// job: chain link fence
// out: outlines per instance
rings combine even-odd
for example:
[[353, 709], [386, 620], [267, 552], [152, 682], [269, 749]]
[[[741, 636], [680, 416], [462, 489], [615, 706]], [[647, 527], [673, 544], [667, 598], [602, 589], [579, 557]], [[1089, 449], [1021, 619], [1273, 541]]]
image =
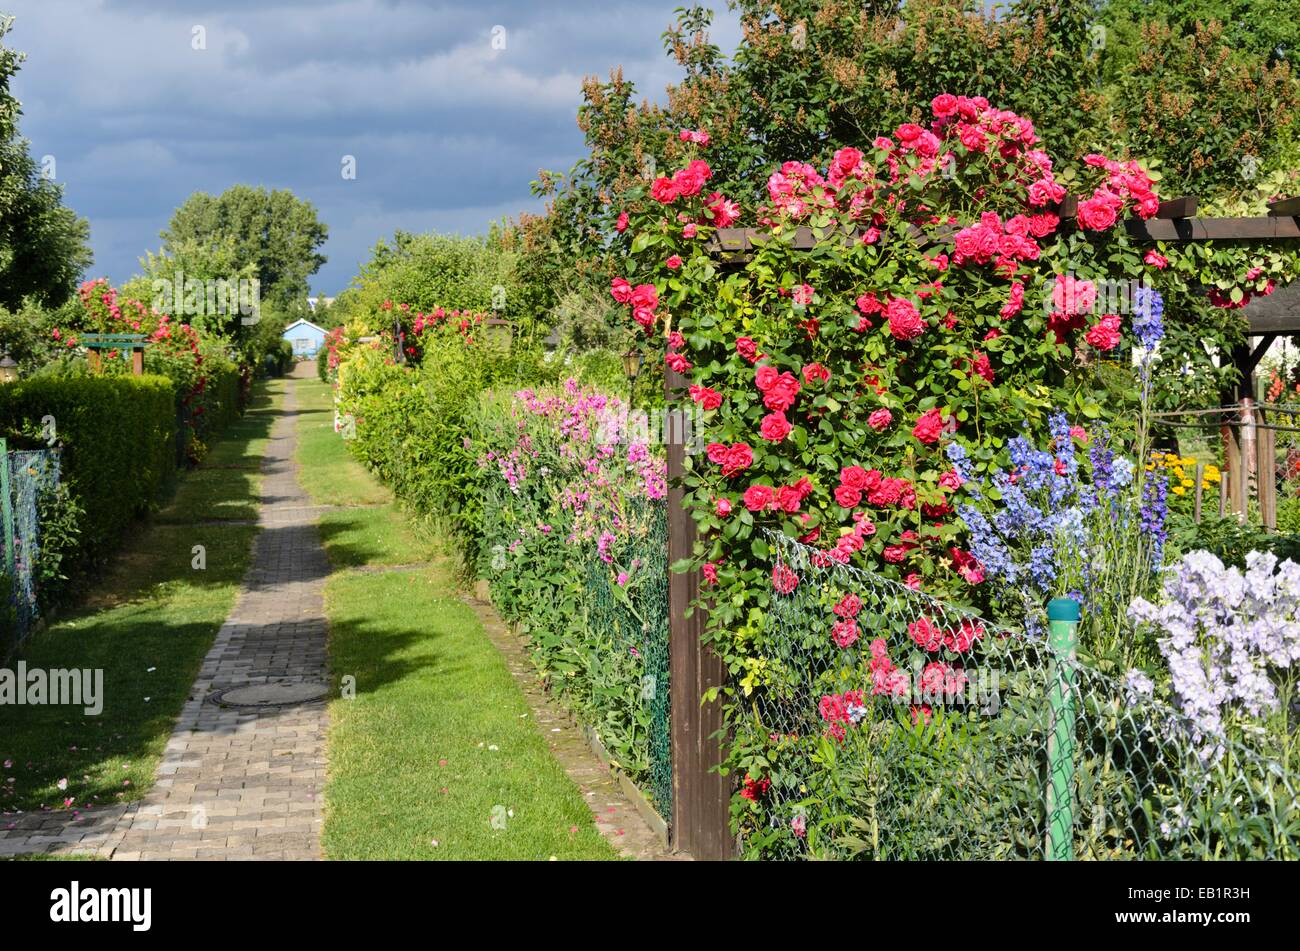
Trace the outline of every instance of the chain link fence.
[[39, 506], [42, 494], [55, 488], [60, 479], [60, 453], [56, 450], [24, 450], [5, 452], [8, 493], [0, 502], [5, 508], [3, 524], [12, 527], [12, 536], [6, 531], [3, 538], [4, 554], [3, 564], [7, 598], [2, 627], [6, 630], [0, 637], [0, 658], [9, 656], [31, 633], [38, 615], [35, 569], [40, 550]]
[[1237, 743], [1198, 737], [1190, 722], [1170, 706], [1132, 694], [1124, 684], [1055, 652], [1039, 637], [1009, 630], [893, 581], [840, 563], [783, 535], [768, 535], [774, 556], [774, 593], [748, 696], [742, 696], [734, 741], [750, 763], [765, 763], [766, 771], [751, 770], [745, 788], [751, 807], [740, 825], [745, 851], [767, 857], [906, 859], [1224, 859], [1300, 857], [1300, 817], [1294, 780], [1283, 763]]

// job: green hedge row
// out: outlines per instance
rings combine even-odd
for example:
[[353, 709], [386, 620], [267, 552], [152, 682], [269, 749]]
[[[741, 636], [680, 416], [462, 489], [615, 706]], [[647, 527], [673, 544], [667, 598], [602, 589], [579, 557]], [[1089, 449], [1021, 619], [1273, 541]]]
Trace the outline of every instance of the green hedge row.
[[200, 404], [203, 412], [195, 416], [196, 432], [203, 443], [207, 444], [241, 416], [243, 405], [243, 369], [235, 363], [225, 363], [207, 369], [204, 398]]
[[102, 562], [117, 544], [131, 521], [148, 510], [176, 469], [175, 430], [177, 422], [177, 399], [173, 383], [164, 376], [42, 376], [0, 387], [0, 431], [23, 446], [45, 446], [50, 431], [43, 420], [52, 416], [53, 436], [63, 448], [62, 477], [84, 510], [76, 568], [87, 568]]
[[482, 503], [476, 483], [476, 455], [468, 442], [480, 392], [496, 386], [528, 386], [558, 378], [558, 367], [544, 364], [540, 354], [520, 347], [507, 350], [488, 344], [468, 346], [452, 329], [426, 333], [424, 362], [417, 368], [393, 365], [385, 350], [362, 350], [349, 362], [340, 379], [343, 410], [354, 415], [356, 438], [349, 443], [353, 454], [376, 473], [415, 514], [444, 526], [455, 540], [467, 567], [476, 563], [482, 532]]

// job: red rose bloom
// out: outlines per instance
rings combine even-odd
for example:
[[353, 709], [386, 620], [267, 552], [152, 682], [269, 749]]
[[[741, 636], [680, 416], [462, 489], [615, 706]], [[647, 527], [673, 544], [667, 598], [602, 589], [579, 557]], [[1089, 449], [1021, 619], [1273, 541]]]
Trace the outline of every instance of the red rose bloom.
[[830, 374], [828, 370], [819, 363], [813, 363], [803, 367], [801, 372], [805, 382], [810, 385], [820, 382], [827, 382], [830, 378]]
[[847, 485], [841, 485], [835, 489], [834, 496], [837, 503], [844, 508], [853, 508], [860, 504], [862, 497], [862, 490], [858, 488]]
[[852, 592], [844, 596], [835, 606], [833, 610], [836, 615], [842, 618], [855, 618], [860, 611], [862, 606], [861, 598]]
[[937, 409], [931, 409], [924, 413], [918, 420], [912, 431], [913, 436], [923, 443], [930, 444], [937, 442], [944, 428], [944, 422], [941, 411]]
[[1113, 350], [1119, 343], [1121, 338], [1120, 331], [1121, 318], [1117, 315], [1106, 315], [1095, 325], [1089, 329], [1085, 335], [1085, 340], [1094, 347], [1103, 352]]
[[772, 575], [773, 587], [778, 594], [787, 595], [793, 592], [797, 586], [798, 578], [794, 571], [786, 566], [778, 564], [773, 567]]
[[832, 639], [839, 648], [847, 648], [859, 639], [859, 634], [856, 622], [849, 617], [836, 623], [832, 627]]
[[896, 339], [903, 341], [911, 340], [923, 333], [926, 324], [920, 317], [916, 307], [910, 300], [899, 298], [891, 298], [886, 309], [890, 332]]
[[882, 431], [887, 428], [891, 424], [893, 419], [891, 411], [886, 408], [882, 408], [871, 413], [867, 420], [867, 425], [871, 428], [877, 431]]
[[690, 397], [705, 410], [713, 410], [719, 408], [722, 403], [722, 395], [711, 388], [700, 385], [692, 385], [689, 389]]
[[776, 492], [776, 506], [785, 513], [798, 513], [803, 496], [796, 486], [783, 486]]
[[774, 503], [775, 493], [771, 487], [763, 485], [752, 485], [744, 492], [743, 501], [748, 510], [755, 513], [764, 511]]
[[652, 183], [651, 195], [654, 200], [662, 204], [669, 204], [676, 200], [679, 196], [678, 186], [670, 179], [663, 177], [659, 177]]
[[760, 433], [763, 438], [772, 442], [780, 442], [788, 436], [792, 428], [784, 413], [778, 411], [770, 414], [763, 419], [760, 428]]

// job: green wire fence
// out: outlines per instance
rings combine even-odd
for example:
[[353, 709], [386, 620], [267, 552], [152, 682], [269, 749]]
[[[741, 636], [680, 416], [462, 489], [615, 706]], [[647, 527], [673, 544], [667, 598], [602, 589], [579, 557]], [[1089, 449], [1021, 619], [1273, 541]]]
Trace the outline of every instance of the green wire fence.
[[750, 770], [747, 797], [753, 801], [740, 829], [746, 852], [758, 856], [895, 859], [1223, 859], [1300, 857], [1300, 806], [1287, 765], [1241, 743], [1201, 736], [1181, 713], [1073, 660], [1069, 617], [1055, 621], [1050, 639], [1014, 632], [878, 575], [840, 564], [784, 535], [768, 534], [785, 594], [775, 593], [757, 651], [759, 675], [749, 696], [742, 696], [734, 741], [748, 762], [766, 764], [766, 771]]
[[627, 499], [616, 564], [601, 557], [594, 539], [570, 539], [570, 520], [555, 500], [514, 493], [499, 484], [485, 490], [483, 516], [485, 539], [477, 574], [488, 580], [493, 603], [528, 639], [533, 661], [549, 686], [595, 733], [616, 765], [647, 792], [658, 814], [670, 824], [673, 814], [668, 635], [667, 511], [663, 500]]
[[0, 658], [6, 657], [31, 634], [38, 616], [35, 570], [40, 550], [39, 504], [43, 493], [51, 491], [58, 485], [60, 476], [60, 455], [58, 450], [34, 450], [8, 451], [6, 441], [0, 438], [0, 452], [6, 463], [0, 470], [0, 506], [3, 522], [4, 617], [0, 624]]

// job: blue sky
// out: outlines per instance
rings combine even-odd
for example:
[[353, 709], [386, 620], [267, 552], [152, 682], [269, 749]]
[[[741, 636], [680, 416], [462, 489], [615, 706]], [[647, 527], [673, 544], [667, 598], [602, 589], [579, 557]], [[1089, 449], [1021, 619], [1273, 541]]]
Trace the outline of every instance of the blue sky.
[[[0, 10], [18, 17], [7, 41], [28, 56], [13, 85], [25, 111], [20, 127], [36, 157], [51, 155], [68, 204], [90, 221], [95, 260], [90, 272], [120, 282], [135, 273], [144, 250], [159, 248], [159, 233], [175, 207], [195, 190], [217, 193], [235, 182], [287, 189], [315, 204], [330, 229], [326, 264], [313, 279], [313, 291], [332, 295], [346, 286], [376, 240], [395, 230], [481, 233], [490, 220], [541, 207], [528, 191], [538, 169], [566, 170], [581, 154], [581, 134], [575, 123], [582, 77], [621, 65], [642, 94], [658, 101], [680, 71], [662, 50], [660, 36], [683, 1], [417, 3], [398, 0], [171, 0], [0, 0]], [[726, 51], [740, 38], [736, 19], [719, 0], [713, 38]], [[356, 178], [346, 181], [340, 172], [344, 155], [355, 156]], [[504, 49], [492, 48], [496, 27], [504, 27]], [[200, 27], [207, 48], [193, 48]]]

